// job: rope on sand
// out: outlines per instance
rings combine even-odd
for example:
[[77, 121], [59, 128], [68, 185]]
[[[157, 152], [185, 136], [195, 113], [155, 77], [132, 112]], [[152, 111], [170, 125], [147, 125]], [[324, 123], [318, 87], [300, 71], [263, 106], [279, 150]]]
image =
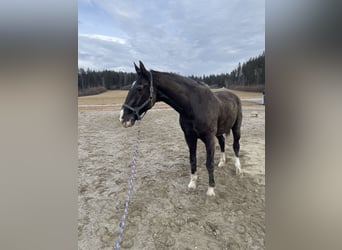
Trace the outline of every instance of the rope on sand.
[[131, 194], [133, 188], [133, 184], [134, 178], [136, 172], [137, 158], [139, 149], [140, 139], [140, 130], [138, 127], [137, 138], [133, 156], [133, 160], [129, 182], [128, 190], [125, 203], [124, 211], [123, 215], [121, 219], [120, 226], [117, 239], [116, 244], [114, 248], [115, 250], [119, 250], [122, 238], [125, 222], [127, 216], [128, 206]]

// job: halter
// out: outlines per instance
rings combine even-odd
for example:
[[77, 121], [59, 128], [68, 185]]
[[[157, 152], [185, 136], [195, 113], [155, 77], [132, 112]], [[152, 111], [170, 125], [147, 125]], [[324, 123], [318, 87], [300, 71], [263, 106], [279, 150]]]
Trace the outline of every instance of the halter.
[[129, 110], [133, 111], [133, 113], [137, 116], [137, 120], [141, 120], [144, 116], [146, 113], [146, 111], [142, 114], [141, 115], [139, 114], [140, 110], [144, 108], [147, 104], [151, 103], [152, 105], [153, 93], [153, 80], [151, 71], [149, 71], [150, 75], [150, 95], [148, 99], [141, 105], [138, 107], [134, 108], [127, 104], [123, 104], [122, 107], [128, 108]]

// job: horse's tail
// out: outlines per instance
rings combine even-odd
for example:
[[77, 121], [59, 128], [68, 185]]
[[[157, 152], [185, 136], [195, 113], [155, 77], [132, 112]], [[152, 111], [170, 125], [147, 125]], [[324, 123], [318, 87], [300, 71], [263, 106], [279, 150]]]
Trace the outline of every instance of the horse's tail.
[[234, 95], [237, 108], [237, 115], [232, 127], [225, 133], [225, 134], [227, 138], [230, 134], [230, 130], [236, 131], [240, 131], [241, 126], [242, 122], [242, 106], [240, 98], [238, 96]]
[[233, 131], [236, 130], [240, 130], [240, 129], [242, 122], [242, 106], [240, 98], [236, 96], [236, 102], [238, 110], [236, 119], [233, 125], [232, 129]]

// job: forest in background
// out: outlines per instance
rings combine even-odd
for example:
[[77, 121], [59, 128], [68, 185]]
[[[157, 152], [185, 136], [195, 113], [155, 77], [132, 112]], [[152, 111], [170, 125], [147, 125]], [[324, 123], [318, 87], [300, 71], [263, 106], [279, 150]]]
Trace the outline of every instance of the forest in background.
[[[250, 91], [256, 91], [260, 92], [264, 91], [265, 85], [265, 51], [261, 55], [251, 58], [245, 62], [239, 63], [237, 67], [229, 73], [205, 75], [201, 76], [195, 76], [193, 75], [187, 76], [196, 80], [204, 82], [210, 87], [215, 88], [225, 87], [231, 89]], [[128, 89], [136, 78], [136, 74], [129, 72], [118, 72], [110, 70], [95, 71], [95, 70], [79, 68], [78, 71], [78, 92], [79, 96], [97, 94], [107, 90], [124, 89]]]

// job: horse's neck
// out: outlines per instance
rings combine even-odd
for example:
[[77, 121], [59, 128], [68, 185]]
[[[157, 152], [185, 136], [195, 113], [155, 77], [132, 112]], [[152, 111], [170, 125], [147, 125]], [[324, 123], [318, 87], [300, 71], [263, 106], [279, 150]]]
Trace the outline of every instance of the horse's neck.
[[168, 104], [176, 110], [177, 112], [185, 114], [190, 112], [191, 114], [191, 107], [188, 94], [189, 92], [189, 87], [177, 81], [173, 80], [169, 77], [165, 76], [161, 74], [162, 75], [159, 75], [156, 82], [157, 94], [157, 100], [155, 101], [162, 101]]

